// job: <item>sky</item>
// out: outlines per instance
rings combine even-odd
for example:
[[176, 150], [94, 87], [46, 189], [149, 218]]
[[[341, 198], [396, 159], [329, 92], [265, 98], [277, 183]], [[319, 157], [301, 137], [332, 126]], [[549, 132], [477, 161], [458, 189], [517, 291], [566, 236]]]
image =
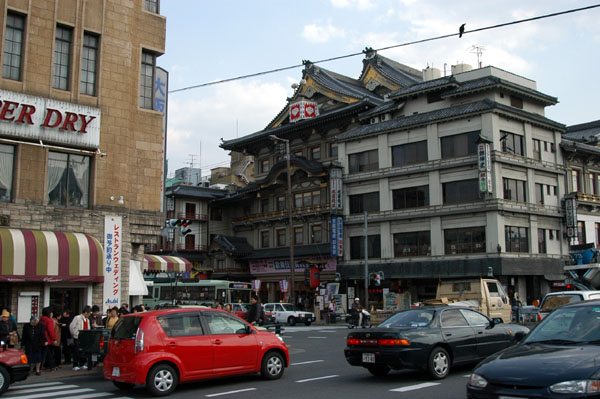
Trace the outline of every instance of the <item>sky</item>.
[[[157, 65], [169, 71], [169, 91], [249, 74], [302, 64], [302, 60], [316, 61], [361, 52], [365, 47], [380, 48], [458, 32], [459, 26], [465, 22], [466, 31], [507, 22], [598, 4], [598, 0], [516, 0], [495, 1], [485, 0], [323, 0], [284, 1], [280, 0], [161, 0], [160, 13], [167, 17], [166, 52], [157, 59]], [[559, 104], [545, 108], [547, 117], [568, 126], [600, 119], [600, 79], [598, 75], [600, 56], [600, 7], [589, 10], [500, 28], [419, 44], [379, 51], [381, 55], [420, 70], [430, 66], [442, 70], [458, 63], [479, 65], [473, 46], [483, 46], [481, 61], [483, 67], [491, 65], [536, 81], [538, 91], [558, 98]], [[294, 94], [291, 85], [302, 78], [302, 66], [284, 71], [236, 81], [169, 93], [167, 143], [168, 177], [181, 167], [202, 168], [202, 175], [210, 175], [210, 169], [229, 165], [229, 153], [218, 146], [220, 142], [260, 131], [286, 106], [286, 98]], [[361, 74], [363, 54], [335, 61], [320, 63], [320, 67], [354, 78]]]

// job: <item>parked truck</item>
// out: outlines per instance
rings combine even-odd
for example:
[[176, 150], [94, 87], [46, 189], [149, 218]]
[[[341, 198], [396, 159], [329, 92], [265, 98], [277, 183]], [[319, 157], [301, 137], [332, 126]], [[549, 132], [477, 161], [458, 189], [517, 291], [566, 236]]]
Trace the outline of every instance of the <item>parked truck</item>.
[[500, 318], [506, 323], [511, 322], [511, 307], [509, 302], [509, 298], [499, 281], [493, 278], [486, 278], [480, 277], [478, 278], [440, 280], [437, 289], [436, 299], [431, 301], [427, 301], [427, 303], [439, 303], [451, 305], [464, 305], [472, 307], [491, 318]]

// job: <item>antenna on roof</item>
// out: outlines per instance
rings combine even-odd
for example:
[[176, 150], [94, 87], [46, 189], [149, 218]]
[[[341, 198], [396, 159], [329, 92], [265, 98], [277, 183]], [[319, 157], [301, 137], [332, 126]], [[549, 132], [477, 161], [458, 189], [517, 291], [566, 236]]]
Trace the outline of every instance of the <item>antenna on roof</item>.
[[485, 49], [483, 46], [479, 45], [474, 45], [469, 49], [471, 49], [470, 53], [476, 54], [477, 58], [477, 62], [478, 68], [482, 68], [482, 54]]

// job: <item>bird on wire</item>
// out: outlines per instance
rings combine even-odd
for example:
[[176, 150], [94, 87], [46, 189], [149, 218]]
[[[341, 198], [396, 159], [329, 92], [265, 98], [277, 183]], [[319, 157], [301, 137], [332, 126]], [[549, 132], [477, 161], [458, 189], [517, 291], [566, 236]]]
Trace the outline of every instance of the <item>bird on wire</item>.
[[461, 38], [465, 30], [465, 26], [466, 24], [464, 23], [460, 26], [459, 31], [459, 38]]

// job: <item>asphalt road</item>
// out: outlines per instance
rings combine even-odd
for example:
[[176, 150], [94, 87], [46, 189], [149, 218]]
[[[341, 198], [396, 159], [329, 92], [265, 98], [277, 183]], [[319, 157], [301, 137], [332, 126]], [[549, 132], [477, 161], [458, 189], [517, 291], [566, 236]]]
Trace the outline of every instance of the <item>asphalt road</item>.
[[[284, 398], [288, 399], [301, 398], [396, 398], [422, 399], [435, 397], [449, 399], [466, 397], [466, 383], [472, 367], [463, 367], [452, 370], [446, 379], [439, 381], [430, 380], [425, 373], [414, 371], [392, 371], [388, 376], [381, 378], [374, 377], [365, 369], [348, 365], [343, 354], [348, 328], [339, 326], [285, 327], [283, 334], [285, 342], [289, 345], [291, 363], [280, 380], [272, 381], [262, 380], [259, 375], [240, 376], [180, 385], [171, 398], [218, 398]], [[62, 378], [30, 379], [13, 385], [1, 399], [17, 399], [67, 398], [72, 399], [104, 398], [108, 399], [125, 398], [146, 398], [151, 397], [142, 386], [127, 392], [118, 391], [111, 382], [103, 380], [99, 375], [71, 376]]]

